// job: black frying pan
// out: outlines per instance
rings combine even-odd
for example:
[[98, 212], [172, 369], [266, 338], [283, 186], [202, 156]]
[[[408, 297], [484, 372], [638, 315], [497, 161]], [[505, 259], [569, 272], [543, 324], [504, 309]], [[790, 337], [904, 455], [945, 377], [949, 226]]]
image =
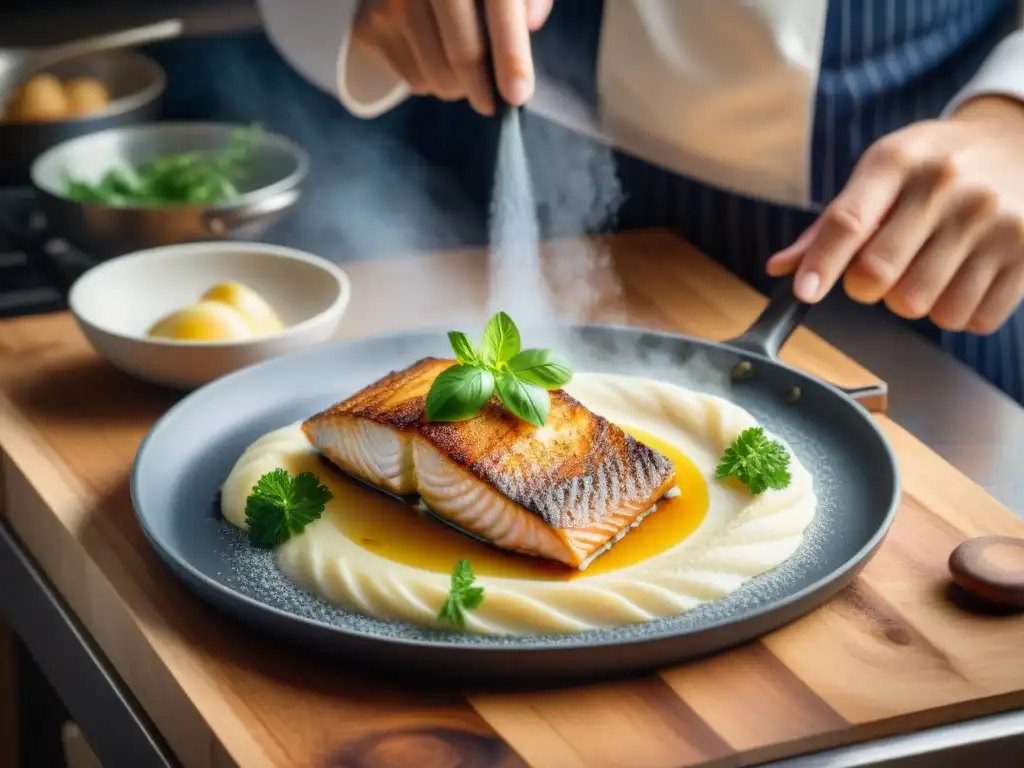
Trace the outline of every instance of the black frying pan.
[[746, 333], [731, 343], [712, 343], [683, 336], [618, 326], [592, 325], [575, 327], [570, 353], [578, 370], [661, 376], [677, 371], [680, 382], [695, 362], [734, 377], [729, 396], [788, 442], [799, 459], [813, 473], [820, 507], [803, 549], [773, 572], [754, 579], [733, 594], [674, 619], [570, 635], [507, 639], [471, 636], [373, 620], [324, 605], [290, 584], [273, 566], [269, 554], [250, 549], [245, 538], [218, 517], [217, 490], [248, 443], [273, 428], [301, 419], [422, 356], [448, 354], [448, 340], [442, 331], [407, 333], [339, 343], [240, 370], [187, 396], [158, 421], [139, 448], [131, 479], [132, 497], [140, 524], [161, 558], [192, 591], [242, 622], [295, 644], [393, 670], [486, 683], [554, 684], [645, 670], [716, 652], [767, 633], [818, 607], [849, 583], [881, 542], [892, 521], [900, 495], [899, 475], [893, 451], [870, 415], [855, 399], [881, 394], [876, 388], [845, 392], [775, 360], [775, 355], [805, 312], [785, 286]]
[[[218, 488], [245, 447], [262, 433], [305, 417], [424, 355], [448, 356], [450, 347], [444, 332], [409, 333], [341, 343], [244, 369], [197, 391], [179, 403], [154, 426], [138, 451], [130, 487], [140, 524], [164, 561], [194, 592], [243, 622], [303, 646], [378, 665], [381, 669], [486, 684], [550, 685], [647, 670], [718, 651], [763, 635], [816, 608], [849, 583], [880, 544], [893, 520], [900, 496], [899, 474], [892, 448], [867, 411], [856, 401], [885, 398], [882, 386], [844, 392], [778, 362], [777, 354], [809, 308], [793, 299], [791, 286], [784, 283], [746, 333], [725, 345], [629, 327], [591, 325], [574, 328], [571, 356], [577, 369], [659, 377], [677, 372], [681, 380], [698, 365], [732, 378], [729, 397], [752, 413], [772, 432], [783, 437], [814, 477], [819, 509], [801, 550], [775, 571], [754, 579], [724, 599], [704, 604], [678, 618], [578, 634], [508, 639], [432, 631], [409, 625], [373, 620], [329, 607], [306, 595], [282, 576], [267, 553], [254, 551], [220, 516], [215, 503]], [[501, 130], [519, 130], [518, 114], [497, 99]]]

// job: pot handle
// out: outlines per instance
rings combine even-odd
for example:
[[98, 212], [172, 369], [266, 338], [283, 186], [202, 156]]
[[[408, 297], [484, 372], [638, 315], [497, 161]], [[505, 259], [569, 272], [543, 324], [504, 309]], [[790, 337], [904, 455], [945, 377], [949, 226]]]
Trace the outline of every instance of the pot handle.
[[[747, 330], [733, 339], [725, 342], [726, 345], [776, 361], [780, 351], [812, 307], [797, 299], [793, 292], [793, 281], [791, 276], [780, 280], [770, 297], [768, 304]], [[883, 410], [887, 395], [887, 384], [880, 384], [853, 388], [837, 387], [845, 394], [869, 410]], [[737, 376], [741, 371], [734, 371]]]
[[142, 26], [36, 49], [30, 54], [33, 67], [38, 68], [48, 66], [55, 62], [80, 56], [109, 50], [132, 47], [153, 42], [179, 37], [185, 26], [180, 19], [169, 19], [159, 22]]
[[285, 211], [297, 202], [301, 194], [299, 188], [293, 188], [272, 196], [233, 207], [221, 207], [203, 213], [203, 223], [208, 232], [216, 236], [223, 236], [234, 230], [267, 216]]

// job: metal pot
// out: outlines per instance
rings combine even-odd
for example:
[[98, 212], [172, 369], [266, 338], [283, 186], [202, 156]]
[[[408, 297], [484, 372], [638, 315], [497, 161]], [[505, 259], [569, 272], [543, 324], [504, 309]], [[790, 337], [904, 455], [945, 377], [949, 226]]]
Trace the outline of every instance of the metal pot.
[[47, 122], [17, 123], [0, 122], [0, 185], [28, 184], [30, 164], [42, 152], [63, 141], [85, 134], [118, 126], [144, 122], [157, 117], [166, 85], [165, 73], [160, 66], [146, 56], [123, 49], [128, 46], [174, 37], [180, 34], [183, 25], [177, 19], [48, 47], [0, 49], [0, 111], [20, 84], [36, 73], [45, 71], [64, 81], [77, 77], [92, 77], [105, 85], [112, 98], [108, 108], [97, 114]]
[[142, 125], [116, 128], [66, 141], [42, 154], [31, 166], [31, 182], [37, 188], [49, 231], [97, 257], [108, 257], [138, 249], [213, 238], [255, 239], [283, 216], [300, 197], [299, 187], [308, 170], [308, 156], [304, 150], [283, 136], [266, 133], [256, 135], [252, 161], [242, 194], [231, 202], [217, 205], [115, 206], [80, 203], [66, 197], [67, 176], [94, 183], [113, 167], [132, 166], [158, 155], [190, 151], [218, 151], [225, 148], [239, 125], [217, 123], [185, 122]]

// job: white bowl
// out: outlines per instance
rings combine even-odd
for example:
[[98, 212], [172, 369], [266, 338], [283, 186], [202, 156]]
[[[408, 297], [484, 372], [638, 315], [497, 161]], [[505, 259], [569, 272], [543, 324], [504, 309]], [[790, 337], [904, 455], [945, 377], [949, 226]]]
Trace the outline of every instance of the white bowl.
[[[333, 338], [350, 298], [351, 288], [347, 274], [329, 261], [297, 250], [257, 243], [233, 242], [199, 242], [148, 249], [109, 260], [87, 271], [71, 287], [68, 303], [76, 321], [98, 354], [123, 371], [141, 379], [178, 388], [194, 388], [239, 368], [277, 356], [293, 353]], [[281, 332], [249, 340], [196, 342], [151, 338], [145, 334], [150, 326], [164, 315], [192, 304], [212, 285], [227, 281], [239, 282], [255, 290], [273, 307], [287, 327]]]

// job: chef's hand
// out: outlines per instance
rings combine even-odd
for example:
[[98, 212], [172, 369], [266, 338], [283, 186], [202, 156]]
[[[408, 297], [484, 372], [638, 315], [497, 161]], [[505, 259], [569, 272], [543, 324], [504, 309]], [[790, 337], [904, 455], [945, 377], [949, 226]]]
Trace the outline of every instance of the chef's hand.
[[553, 0], [485, 0], [489, 41], [485, 40], [476, 0], [363, 0], [353, 31], [353, 43], [382, 57], [392, 70], [407, 83], [414, 94], [435, 96], [450, 101], [466, 98], [477, 112], [488, 115], [494, 112], [492, 88], [485, 64], [488, 47], [492, 50], [499, 90], [508, 103], [518, 106], [530, 98], [534, 89], [534, 73], [529, 35], [544, 24], [552, 8]]
[[916, 319], [927, 316], [942, 329], [987, 334], [998, 329], [1024, 296], [1024, 105], [1009, 99], [985, 96], [970, 100], [948, 119], [917, 123], [881, 139], [865, 153], [844, 189], [794, 244], [770, 258], [767, 272], [776, 277], [795, 272], [794, 291], [803, 302], [819, 302], [841, 277], [850, 297], [865, 304], [882, 301], [899, 316]]

